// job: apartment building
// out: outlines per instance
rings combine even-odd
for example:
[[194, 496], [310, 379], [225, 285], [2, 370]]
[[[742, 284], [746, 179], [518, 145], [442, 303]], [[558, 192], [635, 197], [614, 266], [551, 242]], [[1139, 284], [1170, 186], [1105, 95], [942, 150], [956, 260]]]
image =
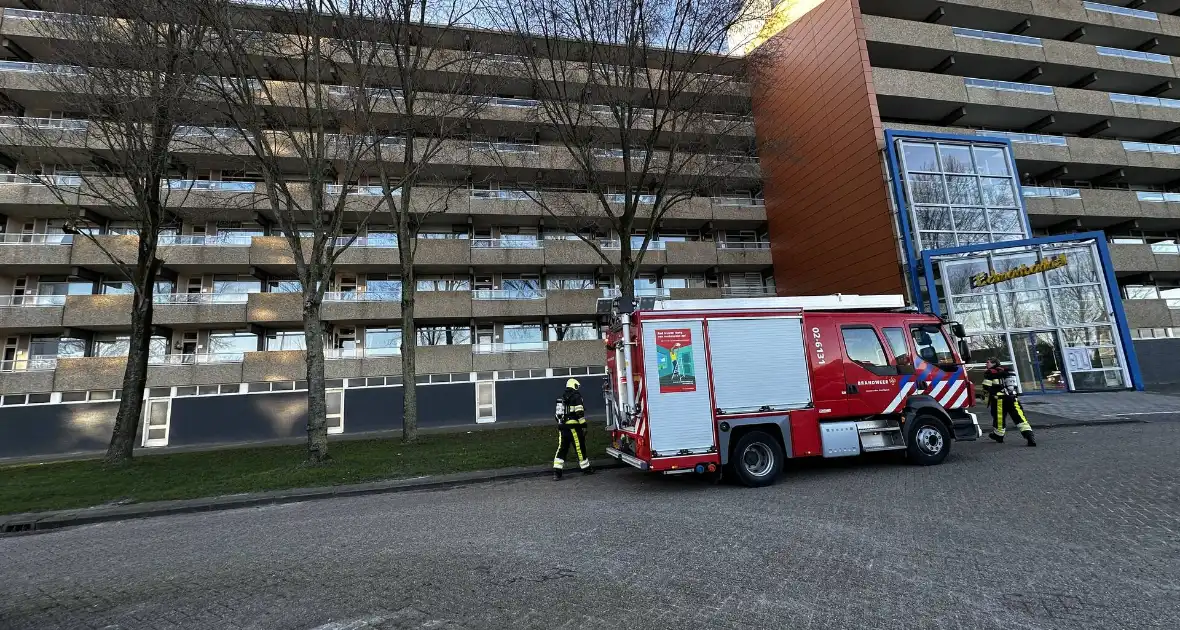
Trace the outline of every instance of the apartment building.
[[767, 84], [754, 87], [754, 109], [759, 139], [778, 136], [792, 144], [795, 160], [763, 159], [769, 225], [778, 284], [798, 292], [905, 292], [918, 304], [963, 322], [973, 334], [976, 360], [994, 356], [1015, 366], [1027, 393], [1129, 388], [1180, 380], [1174, 357], [1180, 344], [1180, 108], [1180, 1], [1168, 0], [1091, 2], [1080, 0], [811, 0], [783, 3], [783, 31], [767, 33], [782, 49]]
[[[83, 148], [87, 141], [85, 115], [62, 110], [38, 76], [77, 71], [51, 64], [51, 47], [35, 24], [55, 14], [6, 0], [0, 20], [0, 125], [8, 129], [0, 153], [0, 337], [5, 345], [0, 370], [0, 457], [104, 449], [119, 397], [130, 326], [131, 291], [103, 250], [133, 261], [137, 243], [133, 228], [97, 202], [84, 207], [95, 226], [90, 235], [67, 233], [61, 200], [43, 184], [46, 176], [65, 186], [82, 183], [82, 175], [35, 161], [19, 130], [48, 129]], [[483, 176], [418, 193], [447, 196], [447, 212], [431, 215], [420, 236], [417, 251], [418, 381], [422, 427], [547, 418], [566, 378], [605, 373], [596, 301], [619, 290], [597, 251], [544, 214], [514, 183]], [[195, 126], [178, 158], [195, 166], [196, 178], [169, 181], [183, 224], [162, 236], [163, 270], [155, 295], [154, 331], [142, 444], [145, 448], [303, 436], [306, 430], [301, 296], [287, 240], [257, 212], [266, 202], [257, 174], [242, 170], [242, 159], [219, 161], [218, 142], [199, 142], [222, 131]], [[327, 324], [330, 434], [400, 428], [400, 284], [396, 232], [377, 219], [349, 234], [357, 239], [341, 257], [322, 312]], [[725, 189], [702, 191], [660, 222], [636, 283], [637, 295], [691, 298], [775, 293], [758, 161], [750, 157]], [[527, 112], [540, 106], [531, 95], [512, 91], [514, 81], [497, 81], [507, 92], [471, 96], [490, 99], [476, 122], [479, 134], [450, 140], [440, 168], [497, 173], [486, 154], [489, 144], [564, 194], [583, 194], [562, 185], [570, 178], [564, 151]], [[380, 187], [341, 181], [358, 205], [379, 197]], [[642, 234], [595, 234], [608, 258], [625, 238], [638, 245]], [[726, 127], [736, 145], [753, 143], [753, 123]], [[242, 12], [272, 10], [243, 4]], [[718, 110], [727, 121], [742, 114]]]

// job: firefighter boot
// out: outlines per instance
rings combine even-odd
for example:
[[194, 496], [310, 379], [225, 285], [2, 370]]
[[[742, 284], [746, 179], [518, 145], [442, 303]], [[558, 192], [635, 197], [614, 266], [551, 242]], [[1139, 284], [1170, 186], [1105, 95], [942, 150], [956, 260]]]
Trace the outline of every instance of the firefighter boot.
[[989, 438], [990, 438], [998, 443], [1004, 443], [1004, 436], [996, 433], [993, 431], [989, 433]]
[[586, 475], [591, 475], [595, 473], [597, 471], [591, 466], [589, 466], [583, 469], [582, 468], [582, 473]]
[[1022, 431], [1022, 436], [1027, 440], [1027, 446], [1032, 447], [1036, 447], [1036, 444], [1033, 431], [1028, 430], [1026, 431]]
[[562, 478], [563, 470], [560, 468], [553, 468], [553, 481], [560, 481]]

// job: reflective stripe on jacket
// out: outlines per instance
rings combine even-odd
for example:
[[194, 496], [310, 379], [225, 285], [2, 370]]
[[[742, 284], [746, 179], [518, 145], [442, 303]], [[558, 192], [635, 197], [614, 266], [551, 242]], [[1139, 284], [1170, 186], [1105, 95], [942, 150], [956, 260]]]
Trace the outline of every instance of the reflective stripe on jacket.
[[586, 424], [584, 413], [584, 401], [580, 392], [571, 388], [567, 388], [564, 392], [562, 398], [565, 409], [564, 424]]

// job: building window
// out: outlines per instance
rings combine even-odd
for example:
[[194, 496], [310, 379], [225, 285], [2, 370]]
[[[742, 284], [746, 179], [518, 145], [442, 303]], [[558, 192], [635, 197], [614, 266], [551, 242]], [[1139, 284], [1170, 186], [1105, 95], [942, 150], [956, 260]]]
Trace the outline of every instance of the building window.
[[549, 341], [591, 340], [599, 339], [599, 331], [597, 325], [592, 322], [573, 322], [571, 323], [557, 323], [549, 325]]
[[290, 331], [276, 331], [266, 336], [266, 351], [281, 351], [306, 350], [306, 340], [304, 331], [300, 330], [294, 330]]
[[402, 334], [400, 328], [369, 328], [365, 329], [365, 356], [391, 356], [400, 354]]
[[466, 345], [471, 343], [471, 332], [469, 327], [463, 326], [428, 326], [417, 328], [417, 346]]

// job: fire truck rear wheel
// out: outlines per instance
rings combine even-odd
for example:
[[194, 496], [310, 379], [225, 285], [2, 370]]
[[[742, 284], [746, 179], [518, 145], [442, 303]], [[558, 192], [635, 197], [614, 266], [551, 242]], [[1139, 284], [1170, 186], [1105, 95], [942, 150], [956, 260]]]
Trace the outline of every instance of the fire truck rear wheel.
[[749, 487], [760, 487], [773, 484], [781, 471], [784, 457], [782, 448], [778, 441], [763, 431], [752, 431], [743, 435], [738, 441], [731, 455], [730, 462], [731, 467], [742, 484]]
[[913, 463], [925, 466], [941, 464], [949, 454], [951, 447], [951, 435], [945, 424], [937, 417], [926, 414], [922, 414], [915, 417], [911, 422], [907, 451], [908, 456]]

